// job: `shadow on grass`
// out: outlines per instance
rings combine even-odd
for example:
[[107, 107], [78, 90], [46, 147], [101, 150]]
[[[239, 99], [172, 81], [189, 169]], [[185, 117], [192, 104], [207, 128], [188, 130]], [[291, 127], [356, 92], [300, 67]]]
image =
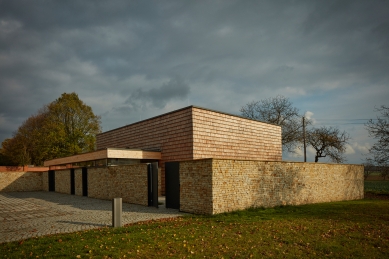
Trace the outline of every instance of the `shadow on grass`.
[[386, 217], [389, 222], [389, 209], [388, 202], [384, 200], [373, 200], [365, 199], [361, 200], [336, 202], [303, 205], [297, 206], [282, 206], [271, 208], [252, 208], [245, 210], [237, 211], [209, 216], [199, 216], [201, 217], [216, 221], [231, 222], [239, 221], [242, 222], [250, 222], [266, 220], [285, 220], [304, 219], [341, 220], [359, 222], [371, 222], [377, 217]]

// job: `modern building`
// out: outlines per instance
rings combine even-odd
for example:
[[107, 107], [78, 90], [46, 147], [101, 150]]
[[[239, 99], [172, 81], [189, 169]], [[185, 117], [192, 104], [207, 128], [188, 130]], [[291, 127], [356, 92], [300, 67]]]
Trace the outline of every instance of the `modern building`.
[[162, 195], [164, 191], [164, 175], [166, 162], [192, 160], [207, 158], [275, 161], [282, 161], [281, 127], [280, 126], [249, 119], [234, 115], [194, 106], [190, 106], [102, 133], [97, 136], [97, 149], [118, 148], [149, 150], [160, 151], [161, 157], [159, 161], [162, 173]]
[[281, 127], [267, 123], [245, 118], [239, 116], [194, 106], [189, 106], [184, 108], [167, 113], [102, 133], [97, 135], [97, 151], [73, 156], [46, 161], [44, 165], [53, 170], [63, 168], [82, 167], [109, 166], [153, 162], [158, 161], [161, 169], [161, 194], [165, 192], [165, 162], [192, 160], [207, 158], [276, 161], [282, 161]]
[[105, 199], [122, 198], [124, 202], [158, 207], [158, 194], [165, 195], [167, 208], [178, 209], [189, 213], [214, 214], [253, 207], [271, 207], [283, 205], [294, 205], [345, 200], [362, 199], [364, 194], [363, 181], [363, 166], [319, 163], [291, 162], [282, 161], [281, 127], [258, 121], [194, 106], [190, 106], [102, 133], [97, 136], [97, 151], [73, 156], [46, 161], [44, 165], [50, 167], [49, 172], [31, 173], [16, 172], [12, 174], [0, 172], [0, 191], [40, 190]]

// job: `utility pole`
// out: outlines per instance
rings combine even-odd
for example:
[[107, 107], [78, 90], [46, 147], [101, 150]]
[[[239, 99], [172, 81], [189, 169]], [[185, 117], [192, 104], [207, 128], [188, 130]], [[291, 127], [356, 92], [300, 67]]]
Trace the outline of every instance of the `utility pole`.
[[305, 125], [305, 118], [303, 115], [302, 119], [303, 125], [303, 137], [304, 153], [304, 162], [306, 162], [306, 140]]

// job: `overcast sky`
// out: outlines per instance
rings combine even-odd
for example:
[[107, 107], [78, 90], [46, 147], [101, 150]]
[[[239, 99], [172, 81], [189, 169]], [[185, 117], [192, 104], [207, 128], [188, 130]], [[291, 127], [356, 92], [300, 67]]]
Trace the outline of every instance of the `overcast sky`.
[[[0, 141], [11, 137], [24, 120], [65, 92], [76, 92], [85, 103], [93, 108], [94, 113], [102, 116], [103, 132], [190, 105], [194, 105], [236, 114], [248, 102], [282, 95], [289, 98], [298, 109], [313, 119], [316, 126], [335, 126], [348, 132], [352, 138], [347, 150], [347, 163], [363, 163], [363, 155], [374, 142], [368, 135], [364, 125], [367, 119], [377, 117], [376, 107], [389, 104], [389, 1], [370, 0], [353, 1], [242, 1], [78, 1], [0, 0]], [[294, 155], [284, 154], [284, 160], [302, 161], [301, 151]], [[314, 161], [313, 152], [308, 150], [308, 161]]]

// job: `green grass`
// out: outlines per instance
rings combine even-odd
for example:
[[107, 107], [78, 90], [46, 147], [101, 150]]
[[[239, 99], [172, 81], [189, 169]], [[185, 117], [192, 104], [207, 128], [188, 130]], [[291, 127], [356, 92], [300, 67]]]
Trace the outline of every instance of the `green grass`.
[[365, 192], [370, 192], [380, 194], [389, 194], [389, 181], [365, 181]]
[[155, 221], [136, 224], [118, 229], [106, 228], [68, 234], [54, 235], [26, 240], [22, 242], [16, 242], [0, 244], [0, 258], [185, 258], [259, 258], [263, 257], [286, 258], [320, 258], [324, 257], [347, 258], [387, 258], [389, 251], [389, 202], [382, 200], [361, 200], [357, 201], [340, 202], [299, 206], [290, 206], [267, 209], [252, 209], [213, 216], [188, 216], [171, 220]]

